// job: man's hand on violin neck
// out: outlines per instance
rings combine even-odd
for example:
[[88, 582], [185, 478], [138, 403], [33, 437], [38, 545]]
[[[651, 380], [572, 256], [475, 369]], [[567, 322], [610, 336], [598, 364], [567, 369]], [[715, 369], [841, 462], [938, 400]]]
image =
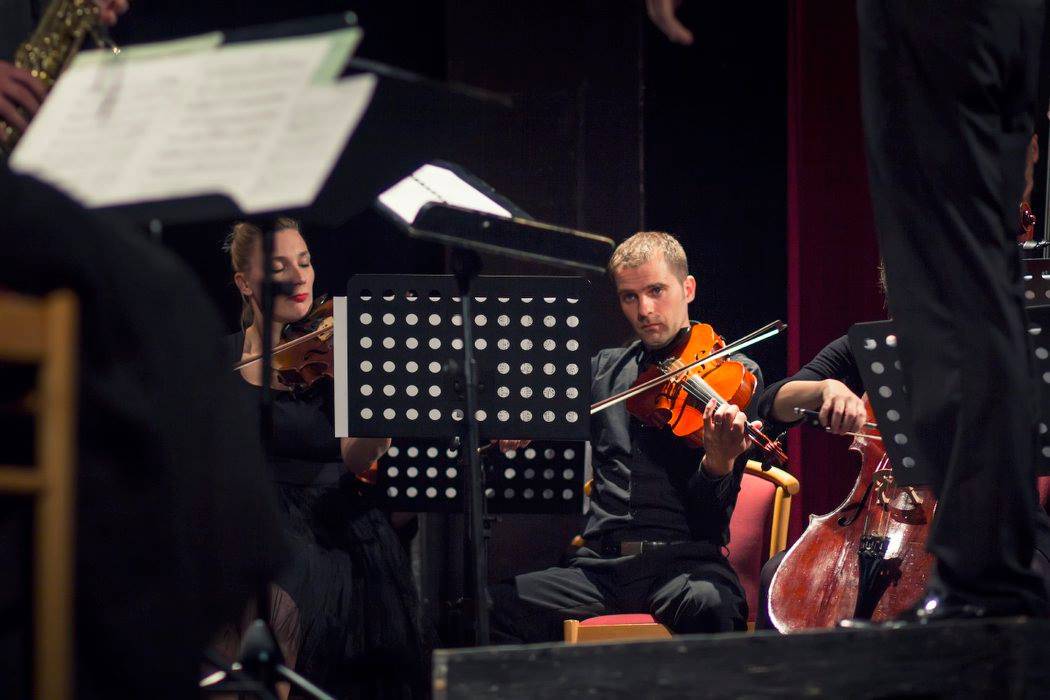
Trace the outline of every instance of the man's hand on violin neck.
[[[703, 439], [705, 451], [702, 467], [706, 473], [712, 476], [722, 476], [732, 471], [736, 458], [749, 448], [751, 440], [746, 436], [747, 417], [737, 406], [727, 403], [719, 404], [714, 398], [704, 408], [704, 428]], [[755, 421], [753, 427], [761, 427], [761, 422]]]

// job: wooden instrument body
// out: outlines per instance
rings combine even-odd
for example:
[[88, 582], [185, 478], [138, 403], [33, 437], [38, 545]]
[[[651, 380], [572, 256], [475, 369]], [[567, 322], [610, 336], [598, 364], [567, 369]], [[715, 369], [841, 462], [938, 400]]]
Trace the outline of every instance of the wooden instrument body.
[[[724, 400], [742, 409], [746, 408], [753, 396], [757, 380], [740, 362], [723, 358], [669, 380], [626, 400], [627, 411], [644, 423], [653, 427], [669, 427], [676, 436], [682, 437], [697, 447], [703, 444], [703, 413], [705, 405], [684, 388], [691, 378], [700, 378]], [[705, 357], [725, 347], [725, 342], [709, 324], [693, 324], [683, 347], [673, 349], [672, 357], [643, 369], [634, 384], [641, 384], [661, 376], [664, 372], [682, 367]]]
[[835, 627], [842, 619], [859, 618], [880, 621], [894, 618], [915, 603], [924, 592], [935, 558], [924, 548], [936, 506], [936, 499], [928, 488], [898, 486], [893, 482], [891, 466], [880, 441], [857, 436], [850, 448], [862, 456], [860, 473], [848, 498], [834, 511], [826, 515], [812, 518], [806, 530], [788, 552], [772, 580], [769, 593], [769, 613], [773, 625], [782, 632]]

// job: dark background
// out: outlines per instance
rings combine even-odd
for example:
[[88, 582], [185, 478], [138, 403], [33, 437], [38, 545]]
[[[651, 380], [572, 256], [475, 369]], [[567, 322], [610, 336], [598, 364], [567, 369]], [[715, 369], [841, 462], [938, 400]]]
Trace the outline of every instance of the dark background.
[[[785, 314], [785, 72], [785, 8], [770, 8], [757, 24], [746, 7], [722, 7], [695, 17], [687, 3], [682, 17], [697, 33], [696, 47], [671, 46], [647, 21], [642, 3], [559, 2], [491, 3], [474, 0], [396, 3], [313, 0], [296, 4], [257, 2], [154, 2], [135, 4], [114, 32], [119, 41], [133, 43], [348, 9], [355, 10], [366, 35], [357, 56], [378, 60], [434, 78], [487, 89], [511, 97], [515, 110], [491, 123], [463, 124], [469, 142], [454, 159], [539, 219], [605, 234], [619, 241], [639, 229], [659, 229], [674, 232], [685, 245], [700, 288], [692, 317], [712, 324], [728, 339]], [[398, 233], [369, 211], [336, 230], [314, 228], [306, 231], [317, 260], [319, 290], [336, 291], [352, 272], [441, 271], [445, 260], [441, 250], [398, 237], [398, 257], [387, 254]], [[164, 240], [193, 264], [234, 325], [239, 302], [228, 279], [228, 264], [219, 249], [226, 224], [210, 231], [203, 227], [168, 229]], [[604, 319], [599, 346], [626, 340], [630, 332], [601, 278], [594, 280], [601, 303], [593, 310]], [[770, 377], [784, 371], [784, 343], [775, 341], [753, 351]], [[487, 261], [487, 272], [522, 271], [521, 263]]]

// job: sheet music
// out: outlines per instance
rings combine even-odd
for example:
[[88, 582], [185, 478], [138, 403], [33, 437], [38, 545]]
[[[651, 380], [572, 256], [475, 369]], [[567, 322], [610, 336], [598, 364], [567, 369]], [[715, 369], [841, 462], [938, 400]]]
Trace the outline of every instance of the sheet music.
[[320, 189], [347, 139], [366, 111], [375, 87], [375, 77], [368, 74], [332, 83], [333, 66], [342, 67], [360, 38], [360, 30], [352, 29], [317, 36], [188, 49], [176, 43], [169, 52], [161, 45], [151, 45], [109, 61], [87, 51], [64, 73], [11, 158], [11, 168], [50, 181], [90, 208], [216, 193], [228, 194], [245, 213], [309, 205]]
[[448, 169], [428, 164], [419, 168], [411, 175], [379, 195], [379, 201], [407, 223], [413, 223], [421, 208], [428, 202], [438, 202], [507, 218], [511, 218], [511, 213]]

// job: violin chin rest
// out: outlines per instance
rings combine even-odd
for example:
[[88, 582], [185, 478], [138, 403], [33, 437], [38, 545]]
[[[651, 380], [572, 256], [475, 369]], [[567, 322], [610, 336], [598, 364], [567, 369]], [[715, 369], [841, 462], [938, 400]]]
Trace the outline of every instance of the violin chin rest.
[[659, 427], [662, 427], [668, 424], [674, 414], [668, 409], [660, 409], [655, 409], [650, 415], [651, 425]]

